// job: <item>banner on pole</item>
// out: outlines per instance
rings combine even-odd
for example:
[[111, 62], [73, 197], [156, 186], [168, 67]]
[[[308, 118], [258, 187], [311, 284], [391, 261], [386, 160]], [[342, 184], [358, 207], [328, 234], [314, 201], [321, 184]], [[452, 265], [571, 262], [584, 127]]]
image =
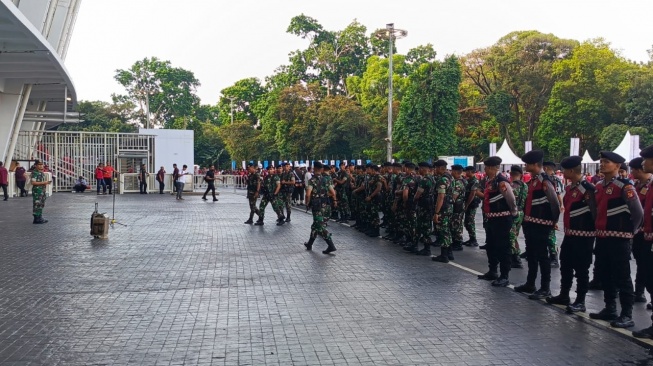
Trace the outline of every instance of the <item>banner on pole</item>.
[[570, 156], [579, 155], [580, 147], [580, 139], [578, 138], [571, 138], [570, 141]]
[[489, 146], [489, 156], [495, 156], [496, 154], [497, 148], [496, 143], [490, 143]]
[[532, 150], [532, 141], [525, 141], [525, 151], [524, 149], [525, 153], [531, 152], [530, 151]]

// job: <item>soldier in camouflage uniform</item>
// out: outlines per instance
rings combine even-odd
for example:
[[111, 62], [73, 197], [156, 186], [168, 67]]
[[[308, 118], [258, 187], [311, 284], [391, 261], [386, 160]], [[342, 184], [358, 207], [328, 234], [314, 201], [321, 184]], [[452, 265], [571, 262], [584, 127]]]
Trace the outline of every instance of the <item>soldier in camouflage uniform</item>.
[[355, 186], [352, 192], [352, 200], [355, 204], [356, 218], [356, 223], [353, 227], [360, 231], [364, 231], [367, 230], [367, 223], [365, 220], [365, 207], [364, 196], [361, 195], [363, 191], [368, 177], [364, 170], [364, 167], [360, 166], [356, 166], [356, 173]]
[[327, 230], [326, 223], [328, 216], [327, 206], [330, 208], [329, 197], [333, 199], [337, 206], [336, 193], [334, 189], [332, 180], [327, 178], [323, 173], [323, 165], [319, 162], [315, 162], [313, 169], [315, 174], [307, 183], [307, 192], [306, 201], [307, 209], [311, 207], [313, 218], [313, 223], [311, 227], [311, 231], [309, 241], [304, 244], [307, 250], [311, 250], [314, 242], [317, 236], [322, 237], [326, 242], [328, 246], [322, 253], [328, 254], [337, 250], [332, 240], [331, 235]]
[[[328, 213], [325, 217], [325, 225], [329, 226], [328, 225], [328, 221], [332, 218], [333, 213], [334, 201], [329, 196], [327, 199], [328, 203], [329, 203], [325, 209], [325, 212]], [[323, 168], [322, 175], [328, 182], [329, 185], [333, 186], [333, 180], [331, 174], [331, 169], [330, 165], [326, 164], [323, 164]]]
[[432, 257], [433, 261], [447, 263], [451, 260], [454, 260], [453, 254], [451, 248], [452, 241], [451, 218], [453, 211], [452, 199], [453, 195], [453, 177], [446, 171], [447, 163], [443, 160], [439, 160], [434, 163], [436, 170], [436, 191], [437, 197], [434, 217], [433, 220], [436, 226], [436, 230], [437, 240], [441, 247], [441, 255]]
[[[564, 207], [562, 199], [562, 192], [564, 191], [564, 187], [561, 180], [556, 176], [554, 170], [557, 165], [553, 162], [544, 161], [543, 166], [545, 171], [554, 185], [555, 191], [562, 211], [564, 211]], [[558, 250], [556, 244], [556, 236], [555, 234], [556, 230], [551, 230], [549, 234], [549, 250], [551, 265], [552, 268], [559, 268], [558, 254]]]
[[415, 245], [410, 251], [415, 252], [419, 255], [431, 256], [431, 241], [430, 237], [432, 230], [432, 221], [434, 212], [433, 210], [435, 206], [434, 193], [435, 179], [432, 174], [431, 170], [432, 168], [430, 164], [425, 162], [420, 162], [418, 165], [421, 178], [418, 184], [418, 188], [415, 196], [416, 206], [416, 243], [422, 242], [425, 247], [421, 250], [417, 251], [419, 245]]
[[476, 177], [474, 167], [469, 166], [465, 168], [466, 185], [465, 188], [465, 209], [464, 226], [469, 236], [469, 240], [463, 243], [463, 245], [470, 246], [479, 246], [476, 237], [475, 216], [481, 200], [477, 195], [480, 185], [480, 183]]
[[365, 188], [366, 218], [369, 228], [365, 233], [369, 236], [374, 237], [378, 237], [380, 234], [379, 230], [380, 224], [379, 212], [381, 208], [383, 183], [382, 178], [379, 173], [380, 168], [375, 165], [369, 165], [368, 170], [369, 178]]
[[290, 216], [291, 212], [292, 194], [294, 189], [295, 183], [295, 177], [292, 171], [292, 166], [288, 163], [283, 163], [282, 166], [283, 171], [280, 177], [282, 187], [279, 196], [283, 206], [285, 206], [286, 212], [286, 217], [285, 222], [290, 222], [291, 220]]
[[281, 179], [283, 172], [283, 167], [279, 166], [276, 170], [276, 183], [275, 181], [276, 188], [274, 194], [274, 198], [272, 202], [272, 206], [274, 210], [278, 217], [277, 226], [280, 226], [284, 224], [286, 219], [283, 213], [283, 211], [285, 204], [285, 197], [283, 189], [283, 184], [281, 183]]
[[417, 192], [419, 177], [416, 173], [416, 165], [411, 162], [404, 162], [404, 175], [400, 191], [400, 205], [397, 209], [400, 213], [400, 219], [399, 226], [405, 238], [402, 242], [400, 239], [397, 243], [404, 246], [409, 250], [412, 246], [416, 245], [416, 219], [415, 202], [414, 197]]
[[456, 164], [451, 166], [451, 173], [453, 178], [452, 185], [452, 191], [453, 195], [452, 199], [453, 205], [451, 220], [452, 234], [452, 250], [457, 251], [463, 251], [463, 223], [465, 212], [465, 187], [466, 183], [462, 177], [463, 169], [461, 165]]
[[338, 222], [345, 223], [350, 219], [351, 213], [349, 203], [349, 194], [351, 178], [347, 169], [345, 161], [340, 163], [340, 169], [337, 176], [334, 180], [336, 193], [337, 193], [338, 206], [339, 218]]
[[402, 167], [400, 163], [393, 163], [388, 174], [388, 194], [386, 195], [386, 199], [388, 207], [388, 218], [386, 219], [387, 227], [387, 234], [383, 239], [390, 240], [394, 240], [396, 237], [401, 235], [398, 226], [398, 215], [397, 211], [393, 209], [396, 198], [396, 193], [400, 187], [401, 178], [400, 177]]
[[253, 164], [248, 164], [247, 190], [247, 198], [249, 202], [250, 212], [249, 219], [243, 223], [248, 224], [252, 224], [254, 214], [256, 214], [260, 219], [261, 215], [256, 205], [259, 196], [261, 185], [261, 180], [260, 176], [257, 172]]
[[43, 219], [42, 214], [46, 199], [46, 188], [52, 181], [46, 181], [46, 177], [43, 171], [44, 164], [37, 160], [34, 165], [35, 169], [31, 174], [32, 193], [33, 201], [33, 215], [34, 217], [33, 224], [43, 224], [48, 222], [48, 220]]
[[518, 211], [518, 215], [514, 218], [510, 233], [511, 247], [512, 254], [511, 259], [511, 268], [523, 268], [520, 256], [520, 247], [518, 241], [519, 231], [520, 231], [524, 216], [524, 209], [528, 193], [528, 185], [522, 181], [523, 172], [522, 167], [514, 164], [511, 168], [511, 184], [515, 198]]
[[276, 169], [272, 167], [269, 170], [269, 174], [264, 178], [262, 190], [263, 195], [259, 207], [259, 218], [255, 225], [264, 225], [265, 209], [269, 203], [271, 204], [274, 211], [277, 215], [277, 224], [284, 222], [283, 214], [281, 210], [282, 205], [277, 196], [281, 187], [280, 179]]

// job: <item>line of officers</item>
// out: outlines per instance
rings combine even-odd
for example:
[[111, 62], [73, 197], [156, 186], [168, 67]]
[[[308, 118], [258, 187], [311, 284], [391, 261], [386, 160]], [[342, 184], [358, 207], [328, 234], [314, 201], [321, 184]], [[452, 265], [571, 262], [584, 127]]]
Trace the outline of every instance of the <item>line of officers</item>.
[[[322, 164], [307, 185], [307, 206], [311, 198], [319, 200], [318, 220], [324, 230], [318, 233], [329, 245], [326, 252], [336, 251], [325, 223], [331, 218], [341, 222], [355, 221], [354, 227], [370, 236], [379, 236], [381, 226], [388, 229], [384, 238], [403, 245], [405, 250], [430, 257], [433, 261], [446, 263], [454, 259], [453, 251], [476, 245], [475, 215], [477, 208], [482, 207], [489, 271], [477, 277], [499, 287], [508, 287], [510, 269], [518, 266], [519, 248], [517, 241], [519, 230], [523, 228], [528, 271], [526, 283], [515, 287], [515, 291], [530, 294], [529, 299], [545, 299], [548, 303], [564, 305], [568, 313], [585, 312], [585, 296], [590, 287], [589, 270], [594, 258], [594, 288], [603, 289], [605, 306], [601, 311], [590, 313], [591, 318], [607, 321], [615, 328], [633, 328], [632, 311], [634, 301], [645, 302], [644, 289], [653, 294], [653, 189], [653, 145], [641, 150], [640, 157], [628, 162], [636, 183], [617, 174], [626, 159], [613, 152], [600, 152], [600, 171], [605, 178], [594, 186], [584, 178], [580, 156], [572, 156], [561, 160], [564, 178], [570, 182], [562, 199], [556, 181], [545, 171], [542, 150], [532, 150], [521, 157], [532, 178], [528, 183], [521, 181], [522, 167], [512, 166], [510, 180], [500, 173], [500, 157], [489, 157], [484, 162], [485, 176], [481, 182], [476, 178], [474, 168], [453, 165], [448, 172], [446, 160], [439, 160], [434, 163], [385, 163], [381, 166], [346, 166], [342, 163], [339, 170]], [[253, 215], [257, 215], [262, 226], [265, 205], [271, 201], [277, 217], [277, 226], [290, 220], [291, 195], [293, 184], [289, 166], [285, 166], [261, 180], [254, 166], [249, 166], [248, 195], [250, 203], [250, 219], [244, 223], [252, 223]], [[561, 289], [558, 295], [552, 296], [550, 288], [552, 259], [551, 241], [562, 213], [564, 236], [560, 253]], [[630, 273], [630, 253], [636, 258], [637, 271], [634, 289]], [[653, 326], [633, 333], [634, 337], [653, 338]], [[311, 247], [316, 235], [316, 208], [312, 205], [314, 220], [307, 249]], [[576, 276], [576, 297], [572, 303], [569, 295]], [[463, 226], [471, 238], [464, 243], [462, 236]], [[431, 255], [431, 247], [441, 247], [438, 255]], [[262, 194], [261, 206], [256, 207], [256, 198]], [[622, 308], [617, 310], [617, 297]], [[539, 274], [540, 287], [535, 286]]]

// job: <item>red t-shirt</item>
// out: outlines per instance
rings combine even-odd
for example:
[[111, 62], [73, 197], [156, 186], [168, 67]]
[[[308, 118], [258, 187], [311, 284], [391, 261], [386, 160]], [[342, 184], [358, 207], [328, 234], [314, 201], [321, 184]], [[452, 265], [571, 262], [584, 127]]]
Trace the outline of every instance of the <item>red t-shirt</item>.
[[114, 168], [111, 166], [105, 166], [103, 172], [103, 177], [106, 178], [112, 178], [113, 176]]

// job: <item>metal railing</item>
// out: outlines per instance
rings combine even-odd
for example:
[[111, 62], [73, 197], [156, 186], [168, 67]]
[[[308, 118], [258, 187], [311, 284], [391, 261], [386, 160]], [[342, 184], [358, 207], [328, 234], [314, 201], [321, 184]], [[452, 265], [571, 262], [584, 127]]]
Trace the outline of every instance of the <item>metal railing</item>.
[[[11, 197], [15, 197], [19, 195], [20, 191], [17, 185], [15, 177], [15, 172], [9, 172], [8, 177], [8, 195]], [[32, 185], [31, 184], [31, 175], [30, 171], [25, 173], [26, 180], [25, 191], [31, 192]], [[53, 192], [53, 185], [51, 184], [46, 187], [46, 195], [51, 196]], [[52, 180], [52, 174], [48, 172], [44, 173], [47, 180]]]

